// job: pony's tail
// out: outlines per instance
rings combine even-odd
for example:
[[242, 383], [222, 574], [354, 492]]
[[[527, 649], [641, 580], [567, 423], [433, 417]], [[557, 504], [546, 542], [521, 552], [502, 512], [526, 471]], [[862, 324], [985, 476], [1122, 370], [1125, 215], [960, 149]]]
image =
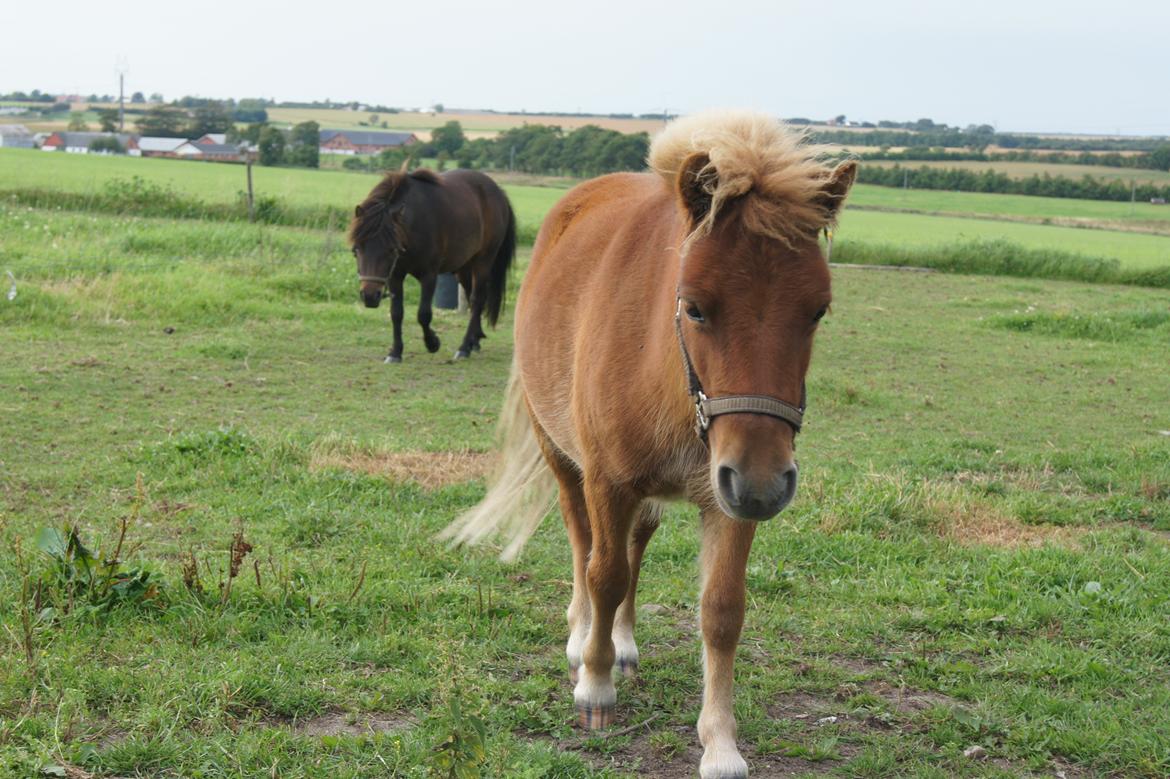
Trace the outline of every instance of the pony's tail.
[[500, 556], [505, 561], [514, 560], [552, 507], [557, 494], [557, 483], [545, 461], [532, 426], [517, 365], [514, 359], [497, 431], [498, 462], [489, 482], [488, 492], [481, 502], [452, 522], [438, 537], [455, 545], [480, 543], [497, 534], [502, 536], [505, 544]]
[[505, 197], [508, 210], [508, 222], [504, 237], [492, 265], [490, 283], [485, 307], [488, 320], [491, 326], [495, 327], [499, 316], [503, 308], [509, 270], [514, 258], [516, 247], [516, 221], [514, 212], [510, 204]]

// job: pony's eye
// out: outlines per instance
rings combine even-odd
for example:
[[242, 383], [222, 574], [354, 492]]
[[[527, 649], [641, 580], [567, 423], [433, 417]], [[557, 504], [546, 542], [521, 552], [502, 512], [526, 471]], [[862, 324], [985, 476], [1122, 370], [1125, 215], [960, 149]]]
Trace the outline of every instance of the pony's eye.
[[828, 310], [828, 306], [824, 306], [817, 312], [814, 318], [814, 322], [820, 322], [826, 314]]
[[688, 302], [685, 308], [685, 312], [688, 318], [695, 322], [701, 323], [705, 321], [704, 317], [698, 306], [693, 303]]

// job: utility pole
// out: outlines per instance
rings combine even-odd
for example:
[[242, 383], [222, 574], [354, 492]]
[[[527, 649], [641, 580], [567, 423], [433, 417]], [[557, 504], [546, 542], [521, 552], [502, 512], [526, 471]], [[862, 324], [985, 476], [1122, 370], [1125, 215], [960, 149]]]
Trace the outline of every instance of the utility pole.
[[116, 64], [116, 69], [119, 79], [119, 132], [124, 132], [124, 77], [128, 69], [127, 62], [124, 57], [119, 57]]

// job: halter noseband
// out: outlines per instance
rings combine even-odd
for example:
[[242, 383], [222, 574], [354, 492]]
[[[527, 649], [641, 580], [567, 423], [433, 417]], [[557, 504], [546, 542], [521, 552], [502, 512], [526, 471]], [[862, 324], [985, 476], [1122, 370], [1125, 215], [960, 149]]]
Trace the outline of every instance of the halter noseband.
[[681, 296], [676, 296], [676, 309], [674, 321], [690, 395], [695, 405], [695, 430], [705, 444], [712, 417], [735, 413], [749, 413], [771, 416], [787, 422], [794, 429], [794, 435], [800, 432], [806, 404], [806, 387], [802, 381], [800, 405], [795, 406], [773, 397], [760, 395], [732, 395], [708, 398], [696, 373], [684, 340], [681, 323], [682, 303]]

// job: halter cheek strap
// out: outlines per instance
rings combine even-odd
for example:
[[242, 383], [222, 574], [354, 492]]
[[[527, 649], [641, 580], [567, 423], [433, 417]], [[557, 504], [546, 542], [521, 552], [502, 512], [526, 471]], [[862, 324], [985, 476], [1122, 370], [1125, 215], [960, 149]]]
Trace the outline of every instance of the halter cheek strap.
[[795, 406], [773, 397], [760, 395], [732, 395], [708, 398], [696, 373], [683, 337], [681, 320], [682, 310], [682, 299], [679, 295], [676, 300], [675, 327], [688, 384], [688, 390], [695, 404], [696, 432], [705, 443], [712, 418], [720, 415], [736, 413], [748, 413], [771, 416], [783, 420], [793, 428], [794, 434], [800, 432], [807, 399], [805, 386], [802, 381], [800, 405]]

